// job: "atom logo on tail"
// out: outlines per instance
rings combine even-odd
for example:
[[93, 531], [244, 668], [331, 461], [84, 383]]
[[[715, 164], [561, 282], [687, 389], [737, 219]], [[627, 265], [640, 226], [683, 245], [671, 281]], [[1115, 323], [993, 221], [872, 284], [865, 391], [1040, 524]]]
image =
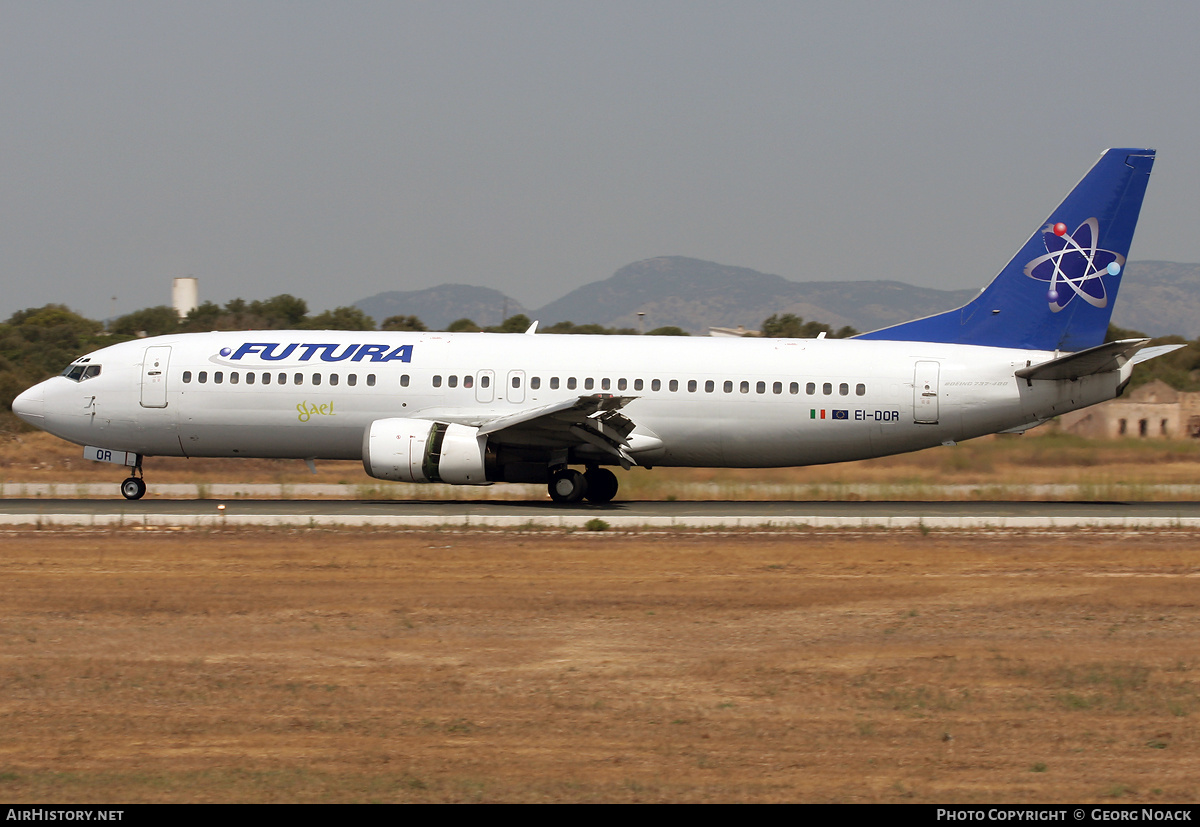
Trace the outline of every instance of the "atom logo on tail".
[[1096, 308], [1107, 307], [1107, 294], [1103, 279], [1104, 275], [1119, 276], [1125, 261], [1124, 255], [1096, 248], [1099, 232], [1097, 219], [1093, 217], [1083, 222], [1072, 235], [1067, 232], [1067, 226], [1061, 222], [1049, 225], [1043, 231], [1043, 239], [1048, 253], [1031, 260], [1024, 268], [1024, 273], [1031, 278], [1050, 283], [1047, 295], [1050, 310], [1056, 313], [1062, 310], [1077, 296]]

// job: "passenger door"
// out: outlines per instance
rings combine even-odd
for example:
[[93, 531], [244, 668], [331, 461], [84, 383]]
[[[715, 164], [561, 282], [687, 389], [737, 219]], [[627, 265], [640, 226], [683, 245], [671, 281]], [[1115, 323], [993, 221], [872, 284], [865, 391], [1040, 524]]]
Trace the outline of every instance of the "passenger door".
[[171, 350], [171, 346], [152, 346], [145, 349], [141, 378], [141, 406], [147, 408], [167, 408], [167, 374]]
[[914, 422], [920, 424], [937, 424], [939, 417], [938, 386], [940, 364], [935, 361], [918, 361], [915, 366], [914, 383]]

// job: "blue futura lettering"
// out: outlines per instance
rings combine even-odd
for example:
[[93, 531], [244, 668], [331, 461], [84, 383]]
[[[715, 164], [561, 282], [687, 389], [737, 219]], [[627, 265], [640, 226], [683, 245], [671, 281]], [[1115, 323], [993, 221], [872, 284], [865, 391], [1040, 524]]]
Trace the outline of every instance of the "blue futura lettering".
[[281, 347], [280, 343], [251, 342], [242, 344], [229, 358], [233, 360], [240, 360], [247, 356], [258, 355], [260, 359], [272, 361], [283, 361], [299, 350], [295, 360], [302, 362], [310, 361], [315, 354], [319, 353], [321, 362], [339, 362], [349, 359], [355, 362], [366, 360], [373, 362], [386, 362], [397, 361], [407, 363], [411, 361], [413, 346], [409, 344], [391, 348], [387, 345], [375, 344], [351, 344], [343, 346], [341, 352], [337, 352], [339, 345], [330, 343], [308, 344], [293, 343], [282, 346], [282, 350], [276, 354], [277, 349]]
[[230, 358], [233, 360], [239, 360], [247, 355], [261, 352], [263, 348], [272, 348], [276, 345], [267, 343], [243, 343], [238, 349]]
[[387, 346], [381, 345], [362, 345], [351, 361], [358, 362], [369, 356], [371, 361], [377, 362], [384, 360], [384, 356], [388, 350]]
[[286, 346], [280, 354], [275, 355], [274, 352], [276, 345], [272, 344], [269, 350], [265, 350], [260, 353], [261, 358], [265, 360], [280, 361], [285, 359], [293, 353], [297, 346], [296, 342]]
[[321, 361], [334, 362], [342, 361], [350, 357], [361, 345], [356, 344], [348, 345], [339, 356], [335, 354], [336, 345], [329, 344], [316, 346], [321, 349]]
[[412, 345], [399, 346], [389, 351], [388, 346], [384, 345], [362, 345], [354, 356], [352, 361], [358, 362], [366, 358], [373, 362], [383, 362], [398, 361], [407, 363], [411, 361]]

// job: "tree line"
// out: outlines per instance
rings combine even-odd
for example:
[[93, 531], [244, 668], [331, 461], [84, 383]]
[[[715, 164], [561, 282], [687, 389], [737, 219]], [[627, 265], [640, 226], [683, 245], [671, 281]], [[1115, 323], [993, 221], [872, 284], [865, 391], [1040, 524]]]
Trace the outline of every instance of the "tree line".
[[[222, 307], [210, 301], [198, 306], [181, 319], [172, 307], [160, 306], [142, 309], [115, 319], [109, 329], [112, 334], [127, 337], [221, 330], [282, 329], [388, 331], [426, 331], [431, 329], [416, 315], [393, 315], [377, 326], [374, 319], [358, 308], [343, 306], [314, 315], [309, 315], [306, 301], [288, 294], [284, 294], [265, 300], [247, 302], [240, 298], [232, 300]], [[500, 325], [482, 326], [467, 318], [459, 318], [446, 327], [447, 332], [524, 332], [533, 323], [525, 314], [518, 314], [505, 319]], [[639, 332], [631, 328], [610, 328], [594, 324], [577, 325], [569, 320], [538, 329], [540, 333], [611, 335], [635, 335]], [[689, 335], [679, 327], [667, 326], [649, 331], [646, 335]]]

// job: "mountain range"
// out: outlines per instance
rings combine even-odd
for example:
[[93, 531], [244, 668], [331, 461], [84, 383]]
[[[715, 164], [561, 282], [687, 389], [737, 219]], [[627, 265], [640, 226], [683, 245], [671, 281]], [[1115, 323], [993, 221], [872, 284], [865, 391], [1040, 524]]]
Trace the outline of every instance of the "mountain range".
[[[710, 327], [744, 327], [755, 330], [772, 314], [789, 313], [838, 328], [847, 324], [863, 332], [958, 307], [975, 296], [978, 290], [943, 290], [919, 287], [896, 281], [798, 282], [748, 269], [677, 256], [647, 259], [622, 267], [607, 279], [587, 284], [538, 309], [530, 310], [517, 300], [491, 288], [449, 284], [423, 290], [384, 292], [353, 303], [378, 323], [393, 315], [417, 315], [430, 329], [443, 329], [459, 318], [470, 318], [481, 326], [498, 325], [506, 316], [522, 313], [547, 325], [562, 321], [649, 330], [674, 325], [695, 334], [705, 334]], [[1176, 334], [1191, 338], [1200, 332], [1200, 265], [1146, 260], [1127, 264], [1113, 318], [1114, 324], [1156, 336]]]

